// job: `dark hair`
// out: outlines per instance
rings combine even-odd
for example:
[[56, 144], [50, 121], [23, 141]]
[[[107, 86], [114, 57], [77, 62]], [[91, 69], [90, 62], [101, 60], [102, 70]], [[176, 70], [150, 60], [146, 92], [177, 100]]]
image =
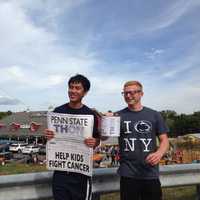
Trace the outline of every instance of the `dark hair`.
[[89, 91], [90, 87], [90, 81], [84, 76], [80, 74], [76, 74], [76, 75], [71, 77], [68, 82], [68, 86], [70, 86], [71, 83], [81, 83], [83, 87], [85, 92]]

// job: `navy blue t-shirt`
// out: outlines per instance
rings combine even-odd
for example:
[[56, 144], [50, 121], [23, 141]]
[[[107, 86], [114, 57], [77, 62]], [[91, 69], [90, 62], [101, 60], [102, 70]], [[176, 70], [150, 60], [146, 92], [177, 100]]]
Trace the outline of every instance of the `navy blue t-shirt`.
[[93, 115], [94, 117], [93, 135], [94, 138], [99, 138], [98, 123], [98, 121], [96, 113], [91, 109], [85, 105], [84, 104], [81, 108], [77, 109], [71, 108], [68, 103], [65, 104], [55, 108], [53, 112], [65, 114], [69, 114], [82, 115]]
[[133, 111], [128, 108], [126, 108], [118, 112], [121, 119], [121, 127], [119, 140], [120, 154], [120, 166], [118, 172], [120, 176], [129, 177], [140, 179], [154, 179], [159, 177], [158, 165], [154, 166], [147, 164], [145, 160], [147, 156], [151, 153], [156, 151], [157, 147], [156, 142], [156, 136], [168, 132], [168, 128], [165, 124], [163, 119], [159, 112], [146, 107], [142, 107], [144, 108], [140, 111]]

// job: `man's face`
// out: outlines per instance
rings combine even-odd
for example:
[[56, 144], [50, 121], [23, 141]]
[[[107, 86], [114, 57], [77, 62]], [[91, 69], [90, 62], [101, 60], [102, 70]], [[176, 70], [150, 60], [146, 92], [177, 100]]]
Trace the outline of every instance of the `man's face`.
[[122, 93], [124, 97], [125, 101], [128, 105], [136, 105], [136, 104], [141, 102], [141, 99], [143, 95], [142, 89], [138, 86], [136, 85], [132, 85], [124, 87], [124, 89]]
[[85, 96], [86, 92], [84, 90], [82, 83], [70, 83], [68, 90], [68, 94], [70, 102], [77, 103], [81, 102], [82, 98]]

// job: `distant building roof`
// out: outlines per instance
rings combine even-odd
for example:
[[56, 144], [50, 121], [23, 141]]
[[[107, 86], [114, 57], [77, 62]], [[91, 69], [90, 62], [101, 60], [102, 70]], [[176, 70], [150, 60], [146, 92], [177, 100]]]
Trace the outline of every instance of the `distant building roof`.
[[1, 127], [0, 128], [0, 136], [2, 135], [6, 135], [25, 136], [33, 135], [36, 136], [42, 136], [43, 134], [43, 130], [47, 127], [47, 123], [46, 116], [47, 112], [45, 111], [40, 111], [28, 112], [24, 111], [26, 112], [20, 112], [12, 113], [12, 115], [10, 115], [0, 120]]

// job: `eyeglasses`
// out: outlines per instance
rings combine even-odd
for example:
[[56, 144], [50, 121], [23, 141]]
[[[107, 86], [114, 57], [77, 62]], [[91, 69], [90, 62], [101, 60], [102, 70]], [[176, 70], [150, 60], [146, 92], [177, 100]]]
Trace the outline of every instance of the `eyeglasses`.
[[127, 96], [129, 94], [133, 96], [134, 95], [141, 92], [141, 90], [133, 90], [129, 91], [124, 91], [120, 93], [124, 96]]

